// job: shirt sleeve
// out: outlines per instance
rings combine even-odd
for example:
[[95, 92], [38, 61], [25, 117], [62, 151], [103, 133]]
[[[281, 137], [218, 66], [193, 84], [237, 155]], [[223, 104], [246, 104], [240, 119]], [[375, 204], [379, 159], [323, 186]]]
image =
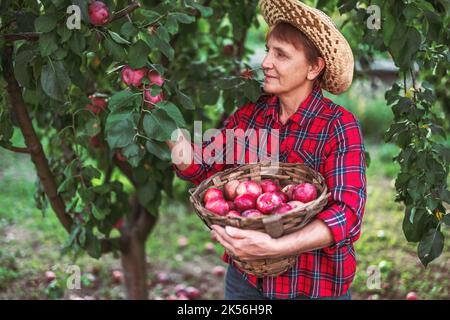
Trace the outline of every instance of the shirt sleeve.
[[[193, 161], [188, 168], [181, 170], [174, 164], [172, 166], [177, 176], [184, 180], [189, 181], [197, 185], [205, 179], [220, 171], [223, 171], [227, 167], [226, 160], [227, 156], [226, 152], [226, 129], [235, 129], [243, 119], [247, 113], [251, 112], [251, 105], [250, 103], [243, 106], [225, 120], [219, 134], [218, 134], [208, 141], [203, 142], [201, 146], [194, 143], [191, 143], [193, 150]], [[214, 159], [219, 159], [222, 161], [211, 161], [213, 158], [204, 159], [203, 153], [206, 148], [213, 150], [220, 150], [225, 151], [220, 154], [214, 154]], [[217, 137], [221, 135], [221, 139]], [[234, 155], [232, 155], [233, 159], [234, 161]]]
[[325, 169], [324, 176], [328, 189], [331, 194], [328, 200], [328, 204], [324, 211], [320, 212], [316, 217], [323, 221], [330, 229], [334, 238], [334, 245], [323, 249], [327, 253], [333, 253], [336, 249], [355, 242], [360, 237], [361, 223], [364, 212], [367, 195], [366, 186], [366, 167], [365, 150], [362, 133], [358, 120], [350, 113], [342, 116], [335, 121], [334, 127], [325, 162]]

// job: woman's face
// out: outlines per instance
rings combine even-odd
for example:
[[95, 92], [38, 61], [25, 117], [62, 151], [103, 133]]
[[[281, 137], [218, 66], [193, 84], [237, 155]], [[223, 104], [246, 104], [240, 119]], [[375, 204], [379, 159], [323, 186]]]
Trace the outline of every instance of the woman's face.
[[306, 57], [303, 48], [298, 49], [293, 45], [289, 43], [281, 41], [273, 37], [269, 37], [266, 45], [267, 53], [265, 58], [261, 64], [265, 74], [264, 89], [265, 93], [278, 95], [293, 92], [299, 88], [314, 80], [320, 72], [318, 73], [315, 66], [311, 66]]

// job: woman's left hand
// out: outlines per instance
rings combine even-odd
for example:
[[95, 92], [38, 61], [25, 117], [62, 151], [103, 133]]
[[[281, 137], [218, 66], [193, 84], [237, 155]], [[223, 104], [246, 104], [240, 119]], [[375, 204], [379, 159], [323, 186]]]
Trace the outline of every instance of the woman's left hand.
[[227, 249], [232, 254], [243, 260], [254, 260], [274, 257], [279, 256], [280, 252], [277, 249], [277, 242], [267, 234], [262, 232], [251, 230], [245, 230], [228, 226], [224, 228], [217, 225], [213, 225], [212, 228], [213, 229], [212, 233], [219, 243]]

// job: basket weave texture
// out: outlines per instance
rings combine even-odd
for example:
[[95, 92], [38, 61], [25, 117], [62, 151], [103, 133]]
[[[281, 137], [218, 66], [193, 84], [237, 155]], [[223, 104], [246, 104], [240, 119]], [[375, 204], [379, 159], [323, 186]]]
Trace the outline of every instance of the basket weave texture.
[[[291, 163], [253, 163], [231, 168], [217, 173], [201, 182], [197, 187], [189, 190], [191, 203], [196, 213], [210, 229], [212, 225], [231, 226], [243, 229], [255, 230], [267, 233], [273, 238], [278, 238], [296, 231], [308, 224], [327, 204], [327, 200], [330, 195], [327, 191], [325, 180], [322, 175], [305, 164]], [[264, 179], [272, 179], [282, 187], [291, 184], [298, 184], [304, 182], [312, 183], [318, 191], [318, 197], [314, 200], [297, 207], [287, 213], [257, 217], [236, 217], [220, 216], [211, 212], [204, 207], [202, 199], [205, 192], [212, 187], [222, 189], [227, 182], [234, 180], [243, 181], [250, 180], [258, 182]], [[258, 277], [280, 275], [292, 267], [296, 260], [296, 255], [282, 257], [274, 259], [263, 259], [250, 261], [241, 259], [227, 251], [241, 270]]]

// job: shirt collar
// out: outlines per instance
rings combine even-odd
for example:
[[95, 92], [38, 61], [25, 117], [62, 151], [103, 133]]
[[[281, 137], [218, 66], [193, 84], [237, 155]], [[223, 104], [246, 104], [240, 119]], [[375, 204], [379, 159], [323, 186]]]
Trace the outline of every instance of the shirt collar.
[[[320, 86], [315, 85], [310, 93], [307, 97], [298, 107], [295, 113], [290, 116], [289, 121], [300, 122], [302, 118], [313, 118], [317, 116], [320, 112], [322, 104], [323, 95]], [[275, 119], [278, 119], [280, 105], [278, 96], [272, 95], [266, 100], [265, 105], [266, 103], [265, 117], [271, 117]]]

